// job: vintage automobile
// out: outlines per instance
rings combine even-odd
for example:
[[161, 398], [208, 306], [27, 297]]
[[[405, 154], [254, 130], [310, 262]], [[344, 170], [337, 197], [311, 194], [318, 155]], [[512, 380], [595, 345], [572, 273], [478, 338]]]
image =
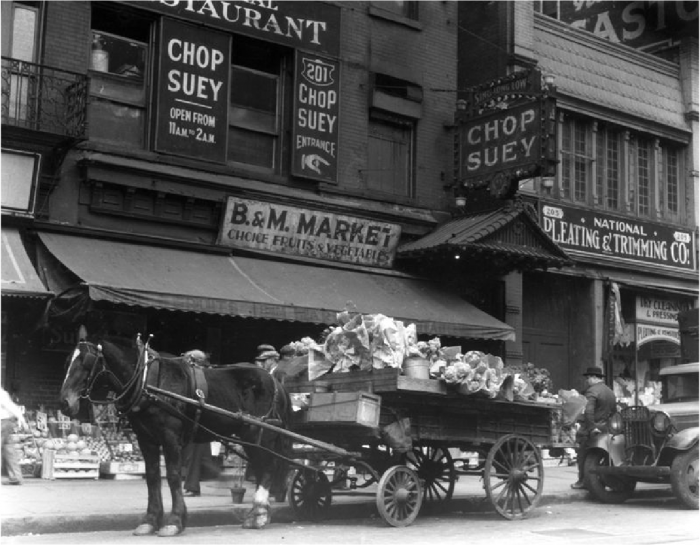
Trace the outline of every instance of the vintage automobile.
[[609, 419], [607, 432], [595, 434], [590, 439], [584, 465], [584, 481], [587, 489], [594, 498], [605, 503], [621, 503], [631, 497], [638, 482], [657, 483], [669, 483], [676, 497], [689, 509], [698, 509], [698, 363], [686, 363], [665, 368], [660, 371], [662, 386], [662, 404], [648, 406], [637, 405], [624, 408]]

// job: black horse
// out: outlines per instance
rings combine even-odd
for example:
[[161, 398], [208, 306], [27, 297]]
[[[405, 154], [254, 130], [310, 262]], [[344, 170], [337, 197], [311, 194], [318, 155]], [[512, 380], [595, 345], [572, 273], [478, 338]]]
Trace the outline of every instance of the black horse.
[[[291, 406], [288, 395], [281, 385], [266, 371], [254, 365], [245, 363], [216, 367], [199, 367], [187, 356], [165, 358], [138, 340], [130, 343], [103, 340], [98, 345], [81, 339], [70, 358], [60, 395], [62, 410], [69, 415], [77, 414], [80, 398], [89, 398], [93, 389], [109, 381], [115, 394], [113, 400], [118, 410], [126, 416], [136, 436], [145, 461], [148, 505], [144, 518], [134, 531], [135, 535], [173, 536], [183, 532], [187, 523], [187, 511], [183, 496], [181, 481], [182, 448], [191, 441], [200, 443], [219, 439], [212, 432], [224, 437], [234, 436], [244, 447], [250, 470], [257, 484], [252, 508], [243, 521], [243, 528], [262, 528], [270, 522], [270, 490], [284, 485], [291, 442], [287, 436], [203, 407], [201, 403], [191, 404], [157, 392], [156, 388], [234, 413], [238, 412], [284, 428], [290, 422]], [[167, 481], [172, 495], [172, 511], [165, 519], [161, 490], [160, 456], [161, 448], [165, 459]]]

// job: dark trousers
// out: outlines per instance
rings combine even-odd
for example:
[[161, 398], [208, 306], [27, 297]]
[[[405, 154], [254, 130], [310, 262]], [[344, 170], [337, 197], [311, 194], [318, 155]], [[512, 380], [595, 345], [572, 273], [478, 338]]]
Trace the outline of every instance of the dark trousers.
[[184, 490], [195, 492], [201, 492], [200, 487], [200, 483], [202, 467], [205, 462], [205, 457], [210, 455], [210, 443], [195, 444], [190, 442], [183, 450], [183, 465], [186, 469], [186, 479], [184, 485]]

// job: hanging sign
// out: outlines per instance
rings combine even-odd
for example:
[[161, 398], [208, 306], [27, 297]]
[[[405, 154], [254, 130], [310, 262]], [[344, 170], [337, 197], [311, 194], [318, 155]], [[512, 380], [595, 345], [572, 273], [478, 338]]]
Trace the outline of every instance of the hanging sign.
[[333, 183], [337, 183], [337, 170], [339, 101], [340, 83], [338, 62], [321, 58], [297, 50], [295, 69], [294, 126], [292, 153], [292, 175]]
[[667, 341], [675, 344], [680, 345], [680, 334], [678, 328], [674, 328], [654, 325], [642, 324], [636, 324], [636, 335], [637, 347], [653, 341]]
[[230, 37], [221, 33], [163, 18], [159, 54], [158, 91], [155, 136], [155, 149], [162, 152], [217, 162], [225, 162], [227, 149], [230, 57]]
[[459, 183], [470, 190], [488, 188], [492, 196], [503, 199], [512, 197], [518, 188], [517, 182], [522, 179], [553, 174], [556, 162], [556, 145], [555, 100], [549, 93], [549, 88], [543, 89], [540, 70], [533, 69], [519, 72], [493, 80], [473, 88], [469, 91], [465, 109], [457, 114], [457, 135], [459, 153], [455, 157]]
[[391, 267], [400, 235], [400, 226], [361, 218], [252, 200], [228, 197], [219, 243], [224, 246], [261, 250], [290, 255], [309, 257], [370, 266]]

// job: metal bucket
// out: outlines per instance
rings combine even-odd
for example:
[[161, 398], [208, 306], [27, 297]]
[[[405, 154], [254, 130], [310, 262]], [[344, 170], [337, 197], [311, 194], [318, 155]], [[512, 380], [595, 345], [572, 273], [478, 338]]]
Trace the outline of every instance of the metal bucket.
[[430, 367], [430, 363], [427, 359], [413, 357], [405, 359], [403, 367], [405, 376], [410, 378], [426, 380], [430, 378], [429, 371]]

